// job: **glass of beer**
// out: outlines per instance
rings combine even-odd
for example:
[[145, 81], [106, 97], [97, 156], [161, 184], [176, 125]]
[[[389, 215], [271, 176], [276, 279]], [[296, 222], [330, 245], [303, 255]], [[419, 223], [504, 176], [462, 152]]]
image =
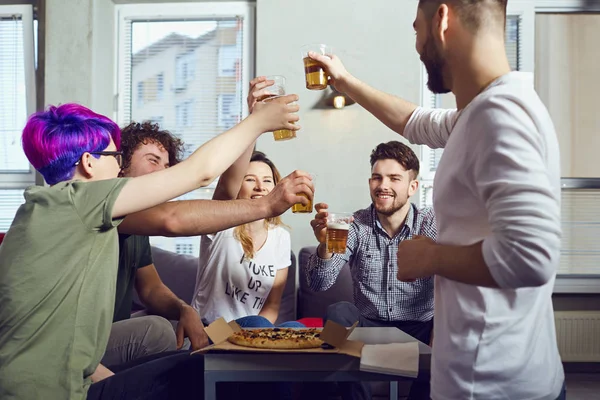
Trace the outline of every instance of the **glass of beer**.
[[[310, 202], [306, 205], [301, 204], [303, 203], [297, 203], [292, 206], [292, 212], [295, 213], [312, 213], [313, 209], [313, 201], [310, 199], [303, 193], [297, 193], [297, 195], [307, 198]], [[313, 184], [314, 185], [316, 178], [316, 174], [309, 174], [312, 180]]]
[[258, 101], [263, 101], [268, 98], [276, 96], [281, 96], [286, 94], [285, 89], [286, 78], [281, 75], [273, 75], [269, 76], [265, 76], [267, 80], [274, 80], [274, 85], [264, 88], [265, 93], [256, 99]]
[[[283, 141], [292, 139], [296, 137], [296, 131], [291, 130], [287, 129], [282, 129], [273, 131], [274, 141]], [[261, 101], [267, 102], [276, 100], [283, 96], [279, 95], [270, 95], [272, 96], [267, 96]], [[291, 102], [290, 105], [295, 105], [297, 102]], [[295, 122], [291, 122], [292, 124]]]
[[346, 252], [346, 247], [349, 227], [352, 221], [352, 213], [336, 212], [329, 212], [327, 218], [326, 244], [328, 253], [335, 253], [342, 254]]
[[328, 84], [328, 76], [322, 64], [308, 57], [308, 52], [312, 51], [329, 57], [332, 53], [332, 49], [330, 46], [323, 44], [312, 44], [303, 46], [301, 50], [304, 64], [306, 84], [306, 88], [310, 90], [323, 90], [327, 88]]

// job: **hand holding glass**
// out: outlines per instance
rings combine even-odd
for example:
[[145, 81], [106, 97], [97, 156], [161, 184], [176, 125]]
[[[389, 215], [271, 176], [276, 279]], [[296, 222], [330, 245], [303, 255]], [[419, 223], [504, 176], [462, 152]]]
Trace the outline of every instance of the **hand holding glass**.
[[[308, 203], [309, 204], [305, 205], [301, 203], [297, 203], [292, 206], [292, 212], [295, 213], [312, 213], [313, 207], [313, 202], [306, 194], [302, 193], [297, 193], [297, 195], [302, 196], [308, 199]], [[314, 174], [310, 174], [311, 179], [314, 185], [316, 179], [316, 175]]]
[[329, 56], [332, 54], [332, 49], [330, 46], [323, 44], [312, 44], [310, 45], [303, 46], [301, 50], [302, 54], [305, 72], [306, 84], [306, 88], [310, 90], [322, 90], [327, 88], [328, 84], [328, 76], [324, 68], [323, 64], [309, 57], [308, 54], [311, 51], [322, 55]]
[[281, 96], [286, 94], [285, 88], [286, 78], [281, 75], [272, 75], [270, 76], [266, 76], [266, 79], [274, 81], [274, 84], [263, 89], [264, 94], [257, 98], [257, 101], [263, 101], [268, 98], [276, 96]]
[[329, 212], [327, 218], [327, 227], [326, 240], [327, 252], [330, 253], [344, 254], [346, 250], [347, 241], [349, 228], [352, 221], [352, 213], [336, 212]]
[[[296, 138], [296, 132], [292, 130], [286, 129], [281, 129], [279, 130], [273, 131], [274, 140], [276, 141], [280, 141], [289, 140], [295, 138]], [[267, 102], [275, 100], [281, 97], [282, 96], [277, 96], [273, 95], [273, 96], [265, 98], [262, 102]], [[295, 102], [291, 102], [290, 105], [294, 105], [297, 103]], [[290, 123], [294, 124], [294, 122], [290, 120]]]

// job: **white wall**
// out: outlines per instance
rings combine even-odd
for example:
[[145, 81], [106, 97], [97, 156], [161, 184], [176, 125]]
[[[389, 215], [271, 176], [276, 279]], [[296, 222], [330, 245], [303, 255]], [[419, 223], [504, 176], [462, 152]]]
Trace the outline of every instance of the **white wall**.
[[[371, 151], [379, 142], [402, 139], [357, 105], [352, 105], [343, 110], [311, 110], [325, 92], [305, 90], [300, 47], [306, 43], [323, 42], [331, 45], [352, 73], [374, 86], [416, 102], [420, 101], [420, 62], [414, 47], [414, 35], [412, 24], [416, 11], [417, 1], [379, 0], [376, 8], [369, 2], [357, 0], [329, 0], [325, 3], [318, 0], [257, 0], [256, 74], [284, 74], [288, 79], [288, 91], [300, 94], [302, 129], [293, 141], [274, 143], [271, 134], [264, 135], [257, 146], [271, 157], [285, 176], [297, 168], [317, 173], [316, 202], [328, 202], [332, 209], [353, 211], [370, 205], [367, 182], [370, 172], [369, 157]], [[46, 105], [77, 101], [105, 115], [113, 116], [114, 64], [114, 5], [112, 0], [47, 0], [46, 67]], [[295, 215], [288, 211], [283, 220], [292, 227], [293, 248], [297, 253], [302, 246], [315, 244], [309, 224], [311, 217], [305, 214]]]
[[[414, 46], [415, 37], [412, 26], [417, 6], [417, 1], [378, 0], [375, 8], [371, 2], [356, 0], [300, 0], [257, 0], [256, 75], [280, 74], [286, 76], [288, 92], [300, 95], [300, 130], [296, 139], [284, 142], [275, 142], [270, 134], [262, 135], [257, 148], [267, 153], [285, 176], [296, 168], [318, 173], [315, 196], [316, 202], [327, 202], [332, 210], [353, 211], [370, 205], [367, 179], [370, 175], [369, 155], [372, 149], [382, 141], [402, 140], [400, 136], [386, 127], [358, 105], [349, 106], [342, 110], [311, 110], [325, 92], [307, 90], [304, 85], [304, 73], [300, 50], [301, 45], [312, 43], [325, 43], [331, 45], [353, 74], [376, 87], [418, 103], [420, 99], [420, 62]], [[287, 212], [282, 219], [292, 227], [292, 248], [297, 253], [301, 247], [316, 244], [309, 223], [313, 215]], [[419, 201], [415, 195], [413, 201]]]
[[[56, 105], [69, 102], [78, 102], [102, 114], [113, 115], [113, 73], [114, 63], [113, 34], [114, 6], [111, 0], [46, 0], [46, 37], [45, 104]], [[106, 82], [103, 84], [95, 84], [95, 82]]]

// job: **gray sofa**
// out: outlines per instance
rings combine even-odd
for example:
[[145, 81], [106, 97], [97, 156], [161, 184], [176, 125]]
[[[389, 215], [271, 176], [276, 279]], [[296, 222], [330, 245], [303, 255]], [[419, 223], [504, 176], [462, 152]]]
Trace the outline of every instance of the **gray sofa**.
[[[297, 267], [295, 255], [292, 251], [292, 264], [289, 270], [286, 286], [283, 293], [278, 323], [297, 319], [315, 317], [323, 318], [326, 310], [329, 305], [339, 301], [353, 301], [352, 286], [352, 280], [348, 265], [344, 266], [335, 284], [328, 291], [318, 292], [312, 292], [308, 286], [304, 272], [310, 255], [316, 251], [316, 246], [302, 248], [299, 254]], [[193, 256], [179, 254], [152, 247], [152, 253], [157, 270], [164, 283], [179, 297], [188, 303], [192, 300], [198, 264], [198, 258]], [[374, 398], [389, 398], [388, 385], [383, 383], [373, 383], [372, 387]], [[399, 399], [404, 399], [410, 388], [409, 384], [401, 382], [399, 386]], [[136, 295], [134, 295], [134, 311], [143, 309]]]
[[[198, 265], [198, 257], [187, 255], [178, 254], [155, 247], [152, 247], [152, 254], [156, 268], [161, 279], [177, 296], [189, 304], [191, 303], [193, 297]], [[296, 279], [297, 273], [296, 262], [296, 258], [293, 251], [291, 256], [292, 262], [288, 273], [288, 277], [282, 298], [278, 322], [296, 320]], [[143, 311], [144, 307], [139, 300], [137, 293], [134, 293], [133, 306], [133, 312]]]

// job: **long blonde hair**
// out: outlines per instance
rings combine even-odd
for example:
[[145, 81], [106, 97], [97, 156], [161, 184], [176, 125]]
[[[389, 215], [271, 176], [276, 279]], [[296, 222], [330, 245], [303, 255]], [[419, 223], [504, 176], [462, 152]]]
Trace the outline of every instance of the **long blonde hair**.
[[[254, 246], [252, 238], [249, 234], [247, 224], [246, 224], [235, 227], [234, 232], [234, 236], [241, 244], [246, 258], [250, 259], [254, 257]], [[272, 172], [275, 186], [281, 180], [281, 176], [274, 164], [263, 152], [258, 151], [254, 151], [249, 162], [261, 162], [267, 164], [270, 168]], [[269, 218], [264, 220], [265, 229], [268, 230], [280, 225], [284, 225], [280, 216]]]

